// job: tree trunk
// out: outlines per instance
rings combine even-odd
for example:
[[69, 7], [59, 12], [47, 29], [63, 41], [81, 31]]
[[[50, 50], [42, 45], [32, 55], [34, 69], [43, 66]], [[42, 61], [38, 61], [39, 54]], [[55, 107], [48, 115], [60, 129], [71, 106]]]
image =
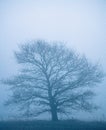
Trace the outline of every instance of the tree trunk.
[[51, 111], [52, 122], [53, 121], [58, 121], [57, 108], [54, 102], [54, 99], [52, 95], [52, 88], [51, 90], [49, 79], [48, 81], [48, 87], [49, 85], [48, 90], [49, 100]]
[[53, 121], [58, 121], [57, 111], [55, 110], [51, 110], [52, 120]]
[[56, 108], [54, 104], [51, 104], [51, 111], [52, 121], [58, 121], [58, 117]]

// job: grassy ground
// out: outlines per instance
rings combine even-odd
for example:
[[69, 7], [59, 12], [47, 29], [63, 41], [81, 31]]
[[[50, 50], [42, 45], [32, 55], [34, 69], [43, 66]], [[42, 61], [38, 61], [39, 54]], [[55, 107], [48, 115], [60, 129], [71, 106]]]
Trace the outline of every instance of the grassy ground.
[[106, 122], [95, 122], [97, 121], [93, 122], [95, 121], [91, 122], [87, 122], [75, 120], [70, 120], [66, 121], [60, 121], [56, 122], [48, 121], [1, 121], [0, 124], [0, 130], [106, 130]]

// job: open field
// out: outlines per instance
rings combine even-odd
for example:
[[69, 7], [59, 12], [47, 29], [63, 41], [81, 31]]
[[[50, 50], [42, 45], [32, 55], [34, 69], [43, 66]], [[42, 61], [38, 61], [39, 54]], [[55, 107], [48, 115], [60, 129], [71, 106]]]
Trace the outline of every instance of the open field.
[[93, 122], [95, 121], [91, 122], [87, 122], [75, 120], [70, 120], [66, 121], [60, 121], [56, 122], [48, 121], [1, 121], [0, 124], [0, 130], [106, 130], [106, 122], [95, 122], [97, 121]]

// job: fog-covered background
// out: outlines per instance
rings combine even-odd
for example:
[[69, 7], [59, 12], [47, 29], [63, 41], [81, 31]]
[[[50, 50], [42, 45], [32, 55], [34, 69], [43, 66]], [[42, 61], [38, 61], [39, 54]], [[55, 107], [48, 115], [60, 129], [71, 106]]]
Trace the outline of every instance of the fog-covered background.
[[[84, 54], [93, 62], [99, 62], [102, 66], [105, 73], [106, 71], [106, 0], [50, 0], [0, 0], [0, 79], [7, 78], [15, 74], [18, 70], [18, 66], [13, 55], [13, 51], [17, 50], [18, 44], [22, 44], [29, 40], [38, 39], [42, 39], [50, 41], [62, 41], [66, 42], [67, 46], [73, 48], [82, 54]], [[93, 113], [85, 113], [83, 112], [73, 113], [73, 117], [84, 119], [96, 119], [101, 120], [105, 118], [106, 121], [106, 79], [104, 79], [104, 82], [98, 86], [95, 90], [97, 95], [94, 100], [101, 108]], [[10, 116], [13, 110], [8, 109], [1, 104], [6, 100], [8, 96], [8, 92], [5, 86], [0, 84], [0, 118], [4, 118]]]

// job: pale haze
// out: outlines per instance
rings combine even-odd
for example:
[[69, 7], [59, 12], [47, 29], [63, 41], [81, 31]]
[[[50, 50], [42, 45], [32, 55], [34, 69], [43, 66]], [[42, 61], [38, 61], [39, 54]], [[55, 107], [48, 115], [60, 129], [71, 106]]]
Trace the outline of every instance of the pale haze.
[[[104, 0], [47, 0], [0, 0], [0, 80], [6, 78], [10, 77], [14, 75], [18, 72], [19, 67], [16, 62], [14, 55], [14, 51], [18, 49], [18, 44], [22, 44], [30, 40], [34, 40], [41, 39], [49, 41], [60, 41], [65, 43], [69, 47], [75, 49], [78, 53], [85, 54], [88, 59], [92, 62], [101, 64], [103, 70], [106, 75], [106, 1]], [[106, 119], [106, 78], [104, 78], [104, 82], [94, 89], [96, 96], [94, 99], [95, 103], [100, 106], [99, 110], [94, 111], [94, 113], [85, 113], [83, 112], [73, 113], [73, 117], [75, 117], [85, 119], [94, 119], [101, 120]], [[0, 86], [0, 118], [4, 118], [11, 115], [11, 110], [9, 110], [3, 105], [4, 101], [8, 98], [8, 91], [6, 87], [2, 83]]]

